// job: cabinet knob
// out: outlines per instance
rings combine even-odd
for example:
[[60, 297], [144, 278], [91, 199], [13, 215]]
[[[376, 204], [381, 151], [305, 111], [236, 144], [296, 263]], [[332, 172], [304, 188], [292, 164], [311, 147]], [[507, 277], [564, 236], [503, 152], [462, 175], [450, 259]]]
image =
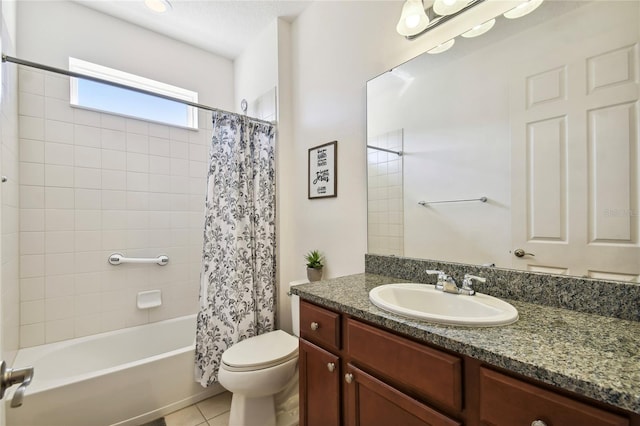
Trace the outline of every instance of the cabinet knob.
[[335, 369], [335, 364], [332, 362], [331, 362], [327, 364], [327, 367], [329, 372], [333, 372]]
[[318, 330], [319, 326], [320, 325], [316, 322], [312, 322], [310, 326], [311, 330], [315, 331]]
[[345, 381], [350, 384], [351, 383], [353, 382], [353, 374], [349, 373], [345, 374]]
[[531, 426], [547, 426], [547, 425], [544, 421], [540, 420], [534, 420], [531, 424]]

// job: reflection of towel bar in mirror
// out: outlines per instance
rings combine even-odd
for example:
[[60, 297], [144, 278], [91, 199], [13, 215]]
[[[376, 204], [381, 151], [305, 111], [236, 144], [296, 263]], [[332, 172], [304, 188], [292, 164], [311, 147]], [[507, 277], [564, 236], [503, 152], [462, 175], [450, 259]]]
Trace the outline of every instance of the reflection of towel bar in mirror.
[[402, 157], [403, 153], [402, 151], [396, 151], [384, 148], [376, 147], [371, 145], [367, 145], [367, 148], [373, 149], [395, 154]]
[[483, 197], [470, 199], [447, 200], [435, 201], [425, 202], [427, 201], [422, 201], [418, 202], [418, 204], [424, 207], [426, 207], [431, 204], [447, 203], [466, 202], [475, 201], [479, 201], [483, 203], [487, 202], [488, 198], [484, 196]]

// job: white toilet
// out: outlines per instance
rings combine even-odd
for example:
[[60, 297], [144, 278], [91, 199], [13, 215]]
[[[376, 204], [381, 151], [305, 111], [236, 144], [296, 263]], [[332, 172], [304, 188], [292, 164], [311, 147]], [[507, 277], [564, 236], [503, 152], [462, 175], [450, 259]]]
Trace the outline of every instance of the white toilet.
[[[232, 346], [223, 353], [218, 377], [219, 383], [233, 394], [229, 422], [229, 426], [293, 426], [298, 424], [298, 345], [299, 327], [299, 298], [292, 294], [291, 305], [294, 337], [280, 329], [244, 340]], [[291, 286], [308, 282], [305, 279], [288, 284]]]

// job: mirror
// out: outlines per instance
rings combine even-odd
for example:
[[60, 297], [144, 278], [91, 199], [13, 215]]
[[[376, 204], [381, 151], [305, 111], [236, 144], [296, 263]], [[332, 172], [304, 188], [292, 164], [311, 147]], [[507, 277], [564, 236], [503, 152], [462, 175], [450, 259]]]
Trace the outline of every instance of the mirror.
[[397, 255], [616, 280], [637, 281], [640, 275], [639, 148], [639, 77], [640, 3], [624, 1], [546, 1], [532, 14], [513, 20], [500, 17], [491, 31], [473, 39], [456, 38], [454, 48], [437, 55], [424, 54], [367, 82], [367, 133], [368, 171], [368, 253]]

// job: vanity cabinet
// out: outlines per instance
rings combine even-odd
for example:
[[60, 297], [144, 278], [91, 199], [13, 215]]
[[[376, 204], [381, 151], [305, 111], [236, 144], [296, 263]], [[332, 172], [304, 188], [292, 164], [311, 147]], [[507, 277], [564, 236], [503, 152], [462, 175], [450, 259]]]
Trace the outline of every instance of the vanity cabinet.
[[567, 392], [529, 379], [522, 379], [474, 359], [424, 344], [343, 314], [300, 300], [300, 424], [304, 426], [387, 426], [392, 425], [415, 426], [578, 426], [640, 426], [640, 416], [582, 398], [573, 396]]

